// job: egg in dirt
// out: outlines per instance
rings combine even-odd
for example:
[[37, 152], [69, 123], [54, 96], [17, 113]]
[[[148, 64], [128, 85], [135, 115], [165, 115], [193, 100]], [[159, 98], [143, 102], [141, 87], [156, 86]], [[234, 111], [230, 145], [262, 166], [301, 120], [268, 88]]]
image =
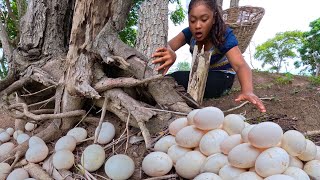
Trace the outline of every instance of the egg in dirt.
[[207, 156], [209, 156], [216, 153], [220, 153], [221, 151], [220, 145], [229, 135], [224, 130], [220, 129], [216, 129], [208, 132], [202, 137], [199, 145], [200, 149], [201, 152]]
[[167, 153], [172, 160], [174, 164], [175, 164], [177, 160], [183, 156], [188, 152], [192, 151], [191, 149], [182, 147], [178, 145], [172, 145], [168, 150], [168, 152]]
[[246, 170], [246, 169], [237, 168], [230, 165], [225, 165], [225, 166], [221, 168], [219, 172], [219, 176], [224, 180], [232, 180], [234, 179], [241, 174], [247, 171]]
[[219, 128], [223, 123], [224, 119], [224, 113], [219, 109], [215, 107], [206, 107], [202, 109], [201, 109], [194, 115], [193, 120], [194, 125], [198, 128], [202, 130], [211, 130]]
[[245, 123], [242, 117], [241, 117], [237, 114], [227, 114], [229, 115], [225, 116], [223, 123], [223, 129], [230, 135], [236, 134], [240, 134], [245, 126]]
[[182, 128], [179, 132], [178, 132], [175, 138], [176, 143], [180, 146], [187, 148], [194, 148], [198, 146], [199, 146], [200, 141], [203, 136], [205, 133], [205, 132], [197, 128], [193, 125]]
[[0, 179], [5, 179], [5, 178], [8, 174], [10, 171], [10, 165], [6, 163], [0, 163]]
[[290, 160], [289, 167], [296, 167], [302, 169], [303, 169], [304, 164], [303, 163], [300, 159], [294, 156], [291, 156], [290, 154]]
[[248, 143], [243, 143], [245, 144], [240, 144], [232, 149], [229, 153], [228, 156], [228, 162], [233, 166], [239, 168], [249, 168], [254, 167], [257, 158], [260, 154], [260, 151]]
[[257, 174], [254, 172], [245, 172], [243, 173], [242, 173], [235, 178], [234, 180], [263, 180], [263, 178], [262, 178]]
[[103, 122], [101, 126], [100, 133], [99, 131], [99, 136], [97, 135], [98, 131], [98, 129], [95, 130], [95, 136], [98, 136], [97, 141], [100, 144], [106, 144], [110, 142], [111, 142], [115, 135], [115, 128], [113, 124], [109, 122]]
[[303, 170], [309, 175], [311, 179], [315, 179], [318, 180], [320, 179], [320, 160], [314, 160], [307, 162], [305, 165]]
[[302, 170], [302, 169], [295, 167], [288, 167], [284, 173], [282, 174], [287, 175], [299, 180], [310, 180], [310, 179], [307, 173]]
[[68, 150], [72, 152], [76, 147], [77, 140], [72, 136], [68, 135], [62, 137], [56, 142], [55, 147], [55, 151], [64, 150], [62, 149]]
[[171, 146], [176, 144], [175, 137], [171, 135], [167, 135], [169, 136], [165, 136], [160, 139], [155, 143], [154, 147], [155, 151], [159, 151], [167, 153], [168, 150]]
[[71, 151], [64, 149], [57, 151], [53, 156], [52, 162], [54, 167], [59, 170], [61, 169], [65, 169], [67, 170], [73, 167], [75, 158], [74, 157], [73, 153]]
[[200, 169], [206, 158], [203, 154], [198, 151], [191, 151], [187, 153], [183, 156], [184, 157], [179, 158], [177, 162], [176, 161], [175, 169], [178, 175], [179, 175], [184, 178], [191, 179], [195, 177], [200, 174]]
[[173, 163], [169, 156], [166, 153], [162, 152], [152, 152], [145, 157], [142, 162], [142, 169], [148, 176], [155, 177], [162, 176], [166, 174], [172, 169]]
[[202, 173], [206, 172], [210, 172], [213, 173], [218, 174], [221, 168], [229, 164], [227, 156], [221, 153], [216, 153], [206, 158], [205, 162], [202, 165], [200, 171]]
[[81, 159], [81, 163], [82, 165], [87, 171], [92, 172], [97, 170], [102, 166], [105, 161], [105, 152], [103, 148], [99, 145], [95, 144], [89, 145], [91, 146], [86, 147], [82, 154]]
[[207, 172], [205, 173], [200, 174], [193, 179], [194, 180], [222, 180], [221, 177], [220, 177], [216, 174]]
[[301, 154], [297, 156], [300, 160], [305, 161], [309, 161], [315, 159], [315, 158], [317, 154], [317, 148], [315, 144], [311, 141], [308, 138], [307, 141], [306, 139], [307, 143], [305, 151]]
[[256, 125], [249, 131], [248, 137], [249, 143], [258, 148], [268, 148], [277, 146], [281, 141], [283, 135], [283, 131], [281, 127], [277, 124], [272, 122], [263, 122]]
[[289, 154], [293, 156], [297, 156], [301, 154], [306, 150], [307, 142], [303, 134], [295, 130], [290, 130], [286, 132], [285, 132], [282, 139], [281, 143], [281, 147], [286, 150]]
[[68, 135], [72, 136], [78, 141], [76, 142], [80, 142], [85, 139], [86, 139], [87, 135], [87, 133], [86, 129], [79, 127], [75, 127], [77, 128], [70, 129], [67, 134]]
[[184, 118], [179, 118], [170, 123], [168, 129], [169, 129], [169, 133], [174, 136], [183, 128], [187, 126], [188, 126], [188, 122], [187, 118], [183, 117]]
[[296, 180], [296, 179], [290, 176], [282, 174], [275, 174], [277, 175], [273, 175], [266, 178], [263, 180]]
[[15, 145], [11, 142], [7, 142], [0, 145], [0, 157], [5, 155], [14, 149]]
[[192, 111], [188, 113], [187, 117], [188, 125], [194, 125], [194, 115], [201, 109], [196, 109], [192, 110]]
[[260, 154], [256, 160], [255, 165], [255, 169], [258, 175], [263, 176], [261, 177], [266, 177], [278, 174], [282, 174], [288, 167], [289, 165], [289, 155], [284, 149], [277, 147], [273, 147], [264, 151]]
[[106, 161], [105, 166], [105, 172], [108, 176], [110, 178], [114, 180], [122, 180], [129, 179], [132, 175], [134, 173], [135, 167], [134, 161], [128, 156], [123, 154], [119, 154], [111, 157]]
[[232, 135], [226, 138], [225, 140], [221, 142], [220, 147], [221, 151], [225, 154], [227, 155], [232, 149], [238, 145], [243, 143], [242, 139], [240, 134], [236, 134]]

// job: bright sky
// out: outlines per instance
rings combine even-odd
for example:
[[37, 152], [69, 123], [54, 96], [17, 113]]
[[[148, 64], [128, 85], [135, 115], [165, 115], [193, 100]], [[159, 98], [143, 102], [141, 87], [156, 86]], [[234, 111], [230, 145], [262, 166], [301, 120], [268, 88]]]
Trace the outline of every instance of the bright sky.
[[[248, 5], [253, 6], [263, 7], [265, 10], [265, 14], [258, 27], [253, 37], [251, 47], [251, 53], [253, 57], [255, 45], [256, 46], [274, 37], [276, 33], [280, 32], [298, 30], [305, 31], [309, 31], [309, 23], [314, 20], [320, 17], [320, 13], [319, 9], [320, 5], [320, 0], [306, 0], [302, 1], [294, 0], [240, 0], [240, 6]], [[191, 62], [191, 56], [188, 49], [189, 47], [186, 45], [177, 51], [177, 61], [186, 61]], [[181, 31], [183, 28], [188, 26], [187, 18], [184, 23], [178, 26], [174, 26], [171, 22], [169, 25], [169, 34], [168, 36], [169, 40]], [[255, 60], [251, 56], [252, 62], [250, 62], [250, 54], [247, 47], [247, 51], [243, 54], [248, 64], [252, 67], [261, 69], [261, 63]], [[227, 9], [229, 6], [230, 0], [224, 0], [223, 9]], [[187, 7], [188, 2], [185, 2], [191, 0], [182, 0], [183, 6]], [[174, 9], [174, 6], [169, 6], [169, 10]]]

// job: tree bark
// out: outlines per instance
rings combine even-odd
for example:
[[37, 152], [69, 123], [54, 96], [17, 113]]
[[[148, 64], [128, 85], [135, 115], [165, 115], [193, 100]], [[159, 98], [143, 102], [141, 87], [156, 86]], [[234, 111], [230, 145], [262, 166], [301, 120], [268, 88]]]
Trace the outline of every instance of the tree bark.
[[[168, 26], [168, 0], [164, 0], [160, 1], [144, 1], [141, 5], [139, 13], [138, 32], [136, 48], [149, 59], [151, 59], [151, 55], [154, 53], [157, 48], [162, 47], [166, 47], [167, 42]], [[153, 69], [153, 75], [159, 74], [156, 69], [159, 65], [152, 64], [151, 60], [148, 61], [148, 66]]]
[[193, 52], [192, 64], [190, 73], [189, 78], [188, 88], [187, 91], [190, 95], [197, 103], [201, 105], [203, 100], [208, 74], [210, 63], [210, 55], [208, 52], [204, 52], [204, 46], [199, 52], [198, 50], [198, 46], [196, 45]]
[[235, 7], [239, 7], [239, 1], [241, 0], [231, 0], [230, 3], [230, 8]]

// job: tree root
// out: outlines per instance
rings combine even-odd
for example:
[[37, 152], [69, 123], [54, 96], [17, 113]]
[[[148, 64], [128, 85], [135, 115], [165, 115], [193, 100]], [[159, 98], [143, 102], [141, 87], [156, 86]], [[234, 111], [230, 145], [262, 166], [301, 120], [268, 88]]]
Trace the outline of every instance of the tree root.
[[[223, 111], [224, 113], [228, 113], [241, 108], [242, 107], [247, 104], [251, 102], [248, 101], [246, 101], [244, 102], [238, 106], [235, 107], [227, 110]], [[272, 100], [275, 98], [273, 97], [269, 97], [265, 98], [259, 98], [262, 100]]]
[[32, 178], [38, 179], [53, 180], [53, 178], [46, 172], [37, 164], [32, 163], [28, 163], [24, 168], [29, 174]]
[[36, 115], [27, 110], [29, 109], [25, 103], [17, 103], [9, 106], [9, 110], [14, 109], [18, 107], [23, 107], [23, 112], [24, 116], [25, 116], [32, 119], [32, 120], [37, 121], [45, 120], [50, 119], [58, 119], [72, 117], [77, 116], [81, 116], [85, 115], [86, 112], [83, 110], [79, 110], [71, 111], [63, 113], [53, 114], [46, 114]]
[[104, 78], [94, 85], [94, 89], [95, 87], [96, 91], [101, 92], [115, 88], [124, 87], [130, 87], [137, 86], [142, 84], [147, 83], [151, 81], [157, 80], [163, 77], [162, 75], [157, 75], [155, 76], [141, 80], [140, 80], [133, 78]]

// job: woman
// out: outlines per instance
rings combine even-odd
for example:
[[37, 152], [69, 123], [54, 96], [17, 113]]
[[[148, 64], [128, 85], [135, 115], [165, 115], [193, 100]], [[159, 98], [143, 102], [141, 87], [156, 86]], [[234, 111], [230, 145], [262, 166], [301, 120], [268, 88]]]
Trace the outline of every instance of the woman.
[[[167, 47], [158, 48], [152, 56], [157, 58], [152, 63], [162, 63], [157, 70], [163, 70], [165, 74], [175, 61], [176, 57], [175, 51], [187, 43], [190, 45], [190, 51], [192, 52], [195, 45], [202, 48], [204, 45], [205, 51], [211, 52], [212, 54], [210, 58], [210, 66], [204, 97], [207, 98], [216, 98], [221, 96], [226, 92], [230, 90], [233, 84], [235, 75], [237, 73], [241, 88], [241, 94], [234, 100], [238, 102], [243, 100], [247, 100], [253, 104], [262, 112], [266, 112], [266, 109], [260, 99], [253, 93], [252, 78], [252, 74], [251, 70], [245, 61], [238, 47], [238, 41], [230, 28], [226, 26], [222, 18], [220, 10], [215, 0], [191, 0], [188, 11], [189, 27], [185, 29], [172, 39], [169, 42]], [[187, 89], [189, 76], [189, 71], [179, 71], [172, 74], [171, 75], [178, 83]]]

